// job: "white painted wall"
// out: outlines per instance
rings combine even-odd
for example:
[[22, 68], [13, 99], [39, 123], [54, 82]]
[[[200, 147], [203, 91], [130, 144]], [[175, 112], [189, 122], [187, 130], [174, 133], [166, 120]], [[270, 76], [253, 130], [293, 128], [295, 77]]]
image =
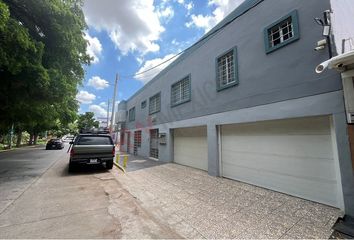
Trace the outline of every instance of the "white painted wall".
[[342, 51], [342, 39], [352, 38], [352, 43], [351, 47], [348, 40], [346, 43], [345, 48], [345, 52], [347, 52], [354, 49], [354, 0], [331, 0], [331, 7], [333, 12], [332, 14], [332, 18], [333, 32], [335, 40], [336, 48], [339, 55]]

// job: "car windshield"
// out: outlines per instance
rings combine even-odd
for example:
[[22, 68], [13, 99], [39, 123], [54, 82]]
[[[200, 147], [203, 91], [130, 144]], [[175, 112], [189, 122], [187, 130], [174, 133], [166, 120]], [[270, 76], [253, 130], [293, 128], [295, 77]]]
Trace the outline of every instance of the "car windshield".
[[79, 145], [113, 145], [113, 143], [110, 137], [108, 136], [80, 136], [76, 144]]

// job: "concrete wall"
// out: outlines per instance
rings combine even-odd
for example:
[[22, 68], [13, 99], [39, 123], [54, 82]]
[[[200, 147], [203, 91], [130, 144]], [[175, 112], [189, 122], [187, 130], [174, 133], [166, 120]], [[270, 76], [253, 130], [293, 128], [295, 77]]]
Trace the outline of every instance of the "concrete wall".
[[336, 49], [339, 54], [342, 53], [342, 40], [347, 39], [344, 46], [344, 53], [354, 49], [354, 30], [353, 26], [354, 18], [354, 4], [352, 0], [331, 0], [332, 18], [333, 31], [334, 35], [334, 39], [336, 43]]

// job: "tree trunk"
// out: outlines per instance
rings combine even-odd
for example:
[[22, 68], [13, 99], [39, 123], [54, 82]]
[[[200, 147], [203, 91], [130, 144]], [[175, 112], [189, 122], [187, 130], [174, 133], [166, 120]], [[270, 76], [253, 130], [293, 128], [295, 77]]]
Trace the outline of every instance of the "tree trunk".
[[34, 137], [33, 133], [30, 133], [30, 135], [28, 145], [33, 145], [33, 135]]
[[33, 146], [34, 145], [36, 145], [37, 144], [38, 134], [34, 134]]
[[22, 138], [22, 132], [21, 131], [17, 133], [17, 138], [16, 147], [20, 147], [21, 146]]

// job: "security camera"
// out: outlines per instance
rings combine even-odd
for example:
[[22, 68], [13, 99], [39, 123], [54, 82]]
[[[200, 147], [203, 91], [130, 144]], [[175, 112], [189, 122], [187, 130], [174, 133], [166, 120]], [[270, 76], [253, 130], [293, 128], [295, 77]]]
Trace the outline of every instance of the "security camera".
[[315, 68], [316, 73], [321, 73], [327, 68], [332, 69], [336, 69], [340, 71], [343, 70], [344, 67], [348, 65], [354, 64], [354, 51], [350, 51], [350, 52], [345, 53], [332, 58], [322, 63]]
[[317, 46], [314, 50], [316, 51], [323, 50], [325, 47], [327, 43], [327, 40], [325, 39], [323, 39], [317, 42]]
[[319, 51], [324, 49], [326, 47], [322, 46], [319, 46], [313, 49], [316, 51]]
[[316, 73], [322, 73], [328, 66], [331, 60], [332, 59], [328, 60], [322, 63], [315, 68]]

